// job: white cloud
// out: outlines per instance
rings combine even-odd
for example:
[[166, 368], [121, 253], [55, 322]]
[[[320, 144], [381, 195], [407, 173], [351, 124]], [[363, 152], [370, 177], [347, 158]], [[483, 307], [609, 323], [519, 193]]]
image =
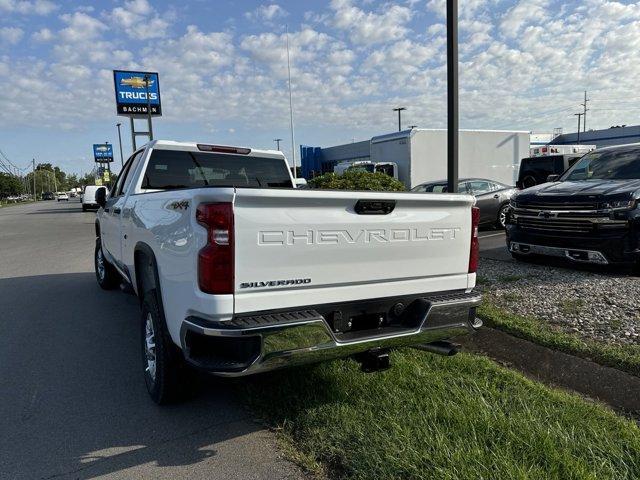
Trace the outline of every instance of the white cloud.
[[25, 0], [0, 0], [0, 11], [4, 11], [10, 13], [16, 13], [26, 15], [32, 14], [41, 15], [48, 15], [60, 7], [58, 5], [48, 0], [37, 0], [33, 1]]
[[338, 29], [346, 31], [354, 44], [369, 45], [397, 40], [404, 37], [408, 30], [406, 24], [412, 19], [412, 9], [403, 6], [382, 4], [381, 13], [367, 12], [355, 6], [351, 0], [331, 0], [331, 7], [334, 11], [333, 26]]
[[506, 36], [510, 38], [516, 37], [522, 28], [530, 22], [537, 24], [544, 24], [548, 18], [549, 7], [549, 0], [520, 0], [517, 4], [507, 11], [503, 17], [500, 26], [502, 33]]
[[259, 22], [261, 21], [270, 24], [275, 20], [284, 18], [288, 16], [288, 12], [277, 4], [270, 4], [266, 5], [261, 5], [253, 11], [245, 13], [245, 17], [253, 21]]
[[118, 7], [114, 8], [109, 16], [112, 22], [117, 26], [123, 29], [129, 37], [140, 40], [146, 40], [166, 37], [168, 29], [170, 25], [168, 18], [164, 18], [154, 10], [147, 0], [129, 0], [125, 2], [123, 7]]
[[71, 14], [63, 14], [60, 18], [67, 26], [59, 32], [60, 38], [66, 42], [80, 42], [96, 38], [109, 28], [103, 22], [85, 13], [79, 12]]
[[25, 32], [21, 28], [15, 27], [2, 27], [0, 30], [0, 45], [4, 44], [8, 44], [13, 45], [18, 43], [22, 38]]
[[54, 37], [54, 35], [50, 29], [46, 28], [43, 28], [38, 31], [33, 33], [32, 35], [32, 39], [38, 42], [46, 42], [51, 41]]
[[[171, 17], [161, 16], [147, 0], [124, 2], [105, 13], [70, 10], [61, 15], [62, 29], [28, 32], [34, 40], [51, 42], [53, 55], [39, 60], [19, 56], [10, 48], [0, 54], [0, 74], [20, 78], [20, 83], [6, 82], [7, 87], [0, 90], [0, 126], [41, 122], [54, 128], [62, 122], [83, 126], [88, 120], [111, 121], [114, 113], [111, 68], [147, 69], [160, 71], [164, 108], [163, 125], [175, 125], [187, 119], [222, 134], [235, 127], [238, 140], [245, 126], [258, 132], [286, 127], [288, 106], [285, 37], [281, 30], [250, 25], [251, 34], [243, 33], [240, 21], [226, 31], [199, 24], [175, 33], [167, 25]], [[515, 4], [490, 0], [461, 0], [460, 35], [460, 91], [461, 125], [471, 128], [551, 129], [557, 126], [576, 127], [572, 116], [586, 88], [592, 99], [589, 126], [632, 123], [632, 112], [640, 108], [637, 92], [640, 64], [635, 60], [640, 46], [640, 5], [597, 0], [568, 4], [553, 13], [538, 15], [543, 0]], [[443, 0], [416, 3], [412, 14], [406, 3], [383, 5], [364, 1], [334, 0], [330, 7], [305, 14], [306, 21], [314, 24], [291, 29], [290, 40], [296, 120], [301, 132], [344, 131], [385, 131], [393, 127], [392, 105], [408, 105], [406, 121], [428, 127], [443, 126], [446, 110], [446, 30], [440, 18], [426, 25], [418, 15], [417, 8], [442, 9]], [[144, 25], [166, 36], [148, 45], [129, 41], [128, 35], [151, 39], [135, 20], [142, 17]], [[619, 106], [608, 97], [627, 98], [626, 110], [611, 110]], [[156, 18], [166, 21], [156, 28], [152, 22]], [[2, 27], [27, 28], [15, 22]]]

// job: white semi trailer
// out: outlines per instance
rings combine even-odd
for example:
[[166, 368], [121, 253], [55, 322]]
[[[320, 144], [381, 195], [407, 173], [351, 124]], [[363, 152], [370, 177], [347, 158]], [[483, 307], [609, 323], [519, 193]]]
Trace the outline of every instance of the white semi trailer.
[[[396, 163], [398, 169], [397, 178], [410, 188], [428, 181], [437, 181], [447, 178], [447, 131], [443, 129], [413, 129], [371, 138], [370, 161], [375, 163], [382, 162]], [[490, 179], [509, 185], [515, 185], [518, 175], [520, 160], [529, 156], [530, 132], [518, 131], [459, 130], [459, 178], [475, 177]]]

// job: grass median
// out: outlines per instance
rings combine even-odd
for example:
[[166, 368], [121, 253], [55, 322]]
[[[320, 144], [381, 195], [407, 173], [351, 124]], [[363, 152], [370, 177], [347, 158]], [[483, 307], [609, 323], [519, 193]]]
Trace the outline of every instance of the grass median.
[[311, 470], [334, 479], [559, 479], [640, 479], [640, 430], [635, 423], [618, 416], [607, 408], [529, 380], [515, 372], [501, 367], [485, 357], [467, 354], [447, 358], [412, 350], [392, 352], [393, 369], [375, 374], [362, 374], [354, 361], [340, 361], [265, 375], [243, 386], [247, 401], [257, 413], [278, 431], [289, 455]]
[[621, 345], [588, 340], [573, 334], [562, 332], [555, 329], [548, 323], [535, 318], [516, 315], [506, 311], [494, 303], [489, 297], [485, 296], [481, 307], [478, 313], [486, 325], [541, 345], [591, 360], [602, 365], [612, 367], [640, 377], [640, 345]]

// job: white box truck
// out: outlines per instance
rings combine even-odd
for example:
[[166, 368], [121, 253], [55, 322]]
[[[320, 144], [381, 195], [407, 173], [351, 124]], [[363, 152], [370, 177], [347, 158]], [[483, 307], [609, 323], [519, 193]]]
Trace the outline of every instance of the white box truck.
[[[397, 164], [398, 172], [397, 178], [404, 183], [409, 189], [424, 182], [447, 179], [447, 131], [443, 129], [415, 129], [379, 136], [372, 138], [370, 159], [372, 163], [389, 162]], [[520, 160], [529, 156], [530, 132], [522, 131], [459, 130], [459, 178], [484, 178], [514, 186], [517, 179]]]

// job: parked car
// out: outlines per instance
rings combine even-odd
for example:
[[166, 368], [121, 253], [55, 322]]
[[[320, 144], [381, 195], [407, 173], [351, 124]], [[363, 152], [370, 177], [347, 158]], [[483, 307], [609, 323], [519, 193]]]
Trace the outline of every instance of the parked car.
[[69, 201], [69, 197], [67, 193], [63, 192], [62, 192], [57, 195], [57, 200], [58, 202], [63, 201]]
[[70, 199], [71, 198], [76, 198], [77, 195], [75, 191], [73, 190], [69, 192]]
[[389, 367], [388, 349], [413, 345], [440, 354], [456, 353], [448, 338], [475, 331], [481, 324], [475, 314], [481, 298], [474, 290], [478, 257], [477, 223], [480, 215], [470, 195], [443, 196], [417, 195], [406, 192], [377, 192], [298, 190], [283, 153], [245, 148], [153, 140], [128, 159], [109, 198], [102, 189], [96, 193], [97, 203], [95, 263], [97, 283], [106, 290], [124, 283], [140, 297], [142, 368], [149, 395], [159, 404], [175, 399], [185, 379], [185, 367], [189, 365], [219, 376], [243, 376], [283, 367], [344, 357], [355, 357], [366, 371]]
[[56, 198], [53, 192], [46, 192], [42, 193], [42, 200], [53, 200]]
[[[476, 205], [480, 210], [480, 225], [492, 224], [499, 228], [505, 227], [510, 198], [517, 190], [513, 187], [491, 180], [475, 178], [468, 178], [459, 180], [458, 187], [459, 193], [466, 193], [476, 196]], [[430, 182], [419, 185], [413, 188], [411, 192], [430, 193], [447, 193], [447, 180], [442, 180], [437, 182]]]
[[551, 175], [547, 183], [523, 190], [512, 197], [507, 227], [507, 246], [516, 260], [531, 254], [560, 257], [576, 262], [599, 264], [625, 264], [638, 266], [640, 259], [640, 210], [637, 205], [640, 198], [640, 143], [598, 149], [585, 155], [561, 176]]
[[96, 194], [98, 190], [103, 189], [105, 190], [105, 194], [108, 195], [109, 193], [107, 188], [103, 186], [94, 185], [90, 185], [85, 187], [85, 189], [81, 199], [82, 205], [82, 211], [84, 212], [88, 210], [98, 210], [99, 206], [96, 200]]

